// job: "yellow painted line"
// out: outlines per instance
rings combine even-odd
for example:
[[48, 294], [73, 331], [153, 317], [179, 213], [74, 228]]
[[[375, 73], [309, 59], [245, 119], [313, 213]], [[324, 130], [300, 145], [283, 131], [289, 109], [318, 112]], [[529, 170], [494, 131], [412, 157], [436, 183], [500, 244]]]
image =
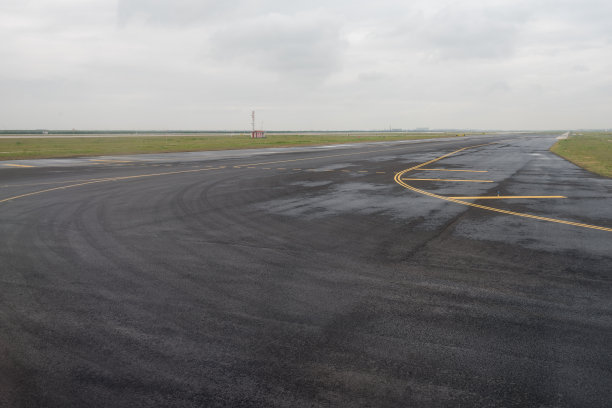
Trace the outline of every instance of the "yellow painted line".
[[111, 159], [89, 159], [89, 161], [96, 162], [102, 162], [119, 163], [131, 163], [132, 161], [121, 160]]
[[563, 198], [568, 198], [565, 196], [475, 196], [471, 197], [467, 196], [465, 197], [454, 196], [447, 198], [458, 199], [545, 199], [552, 198], [556, 199]]
[[438, 171], [457, 172], [468, 172], [481, 173], [485, 173], [489, 171], [484, 170], [474, 170], [454, 169], [426, 169], [422, 168], [418, 170], [421, 171]]
[[[201, 168], [189, 170], [172, 171], [161, 173], [153, 173], [121, 177], [114, 177], [99, 179], [93, 179], [81, 183], [73, 184], [41, 190], [6, 198], [0, 200], [0, 203], [12, 201], [17, 199], [36, 195], [48, 192], [67, 189], [90, 184], [113, 181], [117, 181], [150, 177], [168, 175], [199, 172], [210, 170], [224, 169], [228, 166], [215, 167]], [[241, 165], [236, 165], [232, 168], [240, 168], [248, 166], [258, 166], [268, 164], [282, 163], [311, 160], [315, 160], [325, 158], [360, 155], [379, 152], [400, 150], [407, 147], [412, 147], [408, 145], [394, 148], [373, 150], [351, 153], [328, 155], [303, 158], [299, 159], [283, 160], [273, 162], [261, 163], [256, 163]], [[486, 144], [478, 145], [463, 148], [451, 153], [418, 165], [407, 170], [413, 170], [434, 162], [455, 153], [467, 149], [491, 144], [495, 143], [490, 143]], [[105, 164], [98, 162], [89, 162], [90, 165]], [[152, 167], [158, 167], [159, 165], [149, 165]], [[101, 159], [88, 159], [91, 161]], [[322, 170], [330, 172], [335, 170]]]
[[411, 168], [400, 171], [395, 175], [394, 180], [403, 187], [410, 190], [427, 196], [459, 204], [504, 214], [550, 222], [573, 226], [598, 230], [612, 232], [612, 228], [587, 224], [557, 219], [510, 211], [500, 209], [481, 205], [448, 197], [442, 196], [420, 189], [414, 187], [402, 181], [402, 176], [406, 173], [420, 168], [434, 162], [438, 161], [455, 154], [461, 151], [487, 145], [486, 144], [463, 148], [455, 151], [454, 151]]
[[303, 169], [297, 168], [292, 169], [295, 171], [300, 171]]
[[213, 170], [223, 169], [225, 166], [213, 168], [205, 168], [189, 170], [174, 171], [162, 173], [152, 173], [139, 175], [118, 177], [114, 177], [99, 179], [92, 179], [92, 180], [80, 183], [40, 190], [11, 197], [0, 200], [0, 203], [11, 201], [21, 198], [37, 195], [48, 192], [67, 189], [92, 184], [113, 181], [117, 181], [142, 178], [177, 174], [192, 173]]
[[438, 161], [455, 154], [465, 150], [489, 145], [496, 144], [496, 142], [491, 142], [493, 143], [489, 143], [472, 146], [465, 147], [457, 150], [436, 158], [423, 163], [417, 165], [405, 170], [396, 173], [396, 175], [400, 173], [404, 174], [404, 173], [418, 169], [419, 169], [430, 164]]
[[277, 168], [277, 170], [286, 170], [286, 168]]
[[425, 178], [402, 178], [402, 180], [409, 181], [435, 181], [456, 182], [475, 182], [490, 183], [494, 181], [492, 180], [480, 180], [458, 179], [445, 179]]
[[[314, 160], [318, 159], [349, 156], [362, 155], [371, 153], [402, 150], [403, 149], [412, 147], [412, 145], [402, 145], [402, 146], [390, 148], [382, 149], [370, 150], [358, 152], [327, 155], [311, 157], [296, 159], [291, 159], [275, 161], [267, 162], [253, 163], [241, 165], [233, 166], [238, 168], [241, 167], [255, 166], [275, 164], [302, 161]], [[493, 144], [498, 142], [490, 143], [472, 146], [467, 147], [460, 150]], [[418, 166], [420, 167], [428, 164], [434, 161], [429, 161]]]
[[19, 167], [30, 168], [35, 166], [28, 165], [14, 164], [7, 163], [3, 163], [4, 166]]
[[370, 171], [362, 170], [357, 172], [361, 173], [367, 173]]
[[7, 184], [0, 186], [0, 187], [4, 188], [17, 187], [31, 187], [47, 185], [69, 184], [72, 183], [81, 182], [102, 181], [106, 181], [110, 178], [95, 178], [93, 179], [77, 179], [64, 181], [46, 182], [37, 183], [23, 184]]

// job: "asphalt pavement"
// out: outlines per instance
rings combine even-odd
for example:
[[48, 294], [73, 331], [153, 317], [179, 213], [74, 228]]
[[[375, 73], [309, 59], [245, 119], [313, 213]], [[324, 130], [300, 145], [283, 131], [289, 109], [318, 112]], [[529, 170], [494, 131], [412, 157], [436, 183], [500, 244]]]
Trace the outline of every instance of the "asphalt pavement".
[[589, 173], [547, 151], [559, 134], [506, 134], [423, 141], [376, 143], [301, 148], [1, 162], [0, 172], [0, 406], [13, 407], [349, 407], [610, 407], [612, 398], [612, 180]]

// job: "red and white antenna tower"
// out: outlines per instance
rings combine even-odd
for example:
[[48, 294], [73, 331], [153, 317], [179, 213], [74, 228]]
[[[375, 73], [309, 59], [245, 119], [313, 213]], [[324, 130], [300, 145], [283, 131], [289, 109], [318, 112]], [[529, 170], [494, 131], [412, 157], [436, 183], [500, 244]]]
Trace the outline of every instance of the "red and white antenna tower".
[[[255, 130], [255, 112], [254, 110], [251, 112], [252, 126], [251, 138], [265, 138], [265, 132], [262, 130]], [[263, 124], [262, 127], [263, 129]]]

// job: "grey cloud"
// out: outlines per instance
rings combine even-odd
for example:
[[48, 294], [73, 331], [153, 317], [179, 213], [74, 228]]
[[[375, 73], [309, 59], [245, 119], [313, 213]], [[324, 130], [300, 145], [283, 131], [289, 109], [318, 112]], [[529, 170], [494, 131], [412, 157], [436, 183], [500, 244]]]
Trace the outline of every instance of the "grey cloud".
[[306, 75], [305, 79], [323, 77], [339, 69], [342, 59], [342, 55], [347, 45], [341, 38], [338, 24], [328, 18], [315, 14], [298, 14], [293, 16], [273, 14], [267, 16], [245, 21], [234, 26], [224, 27], [216, 31], [211, 38], [214, 57], [224, 62], [236, 62], [245, 66], [258, 68], [278, 73]]
[[[383, 0], [375, 2], [356, 0], [314, 0], [307, 2], [270, 0], [64, 0], [58, 2], [5, 0], [0, 7], [0, 54], [6, 57], [0, 67], [0, 101], [4, 127], [195, 128], [233, 129], [248, 125], [248, 112], [254, 107], [269, 129], [319, 129], [403, 127], [558, 127], [561, 120], [568, 127], [609, 127], [612, 42], [612, 2], [605, 0]], [[565, 106], [567, 116], [554, 113]]]
[[581, 73], [584, 72], [588, 72], [589, 70], [588, 66], [580, 64], [577, 64], [572, 66], [572, 70], [575, 72]]
[[312, 0], [308, 2], [300, 2], [269, 0], [226, 0], [222, 1], [214, 0], [119, 0], [117, 6], [117, 16], [120, 24], [124, 24], [132, 20], [143, 20], [147, 23], [163, 25], [183, 25], [196, 24], [204, 22], [225, 23], [232, 25], [232, 19], [237, 18], [251, 19], [274, 13], [285, 14], [294, 14], [323, 7], [329, 8], [340, 7], [345, 3], [348, 8], [351, 3], [347, 0], [337, 1], [333, 4], [324, 0]]
[[500, 15], [480, 9], [449, 8], [442, 11], [429, 21], [421, 32], [426, 42], [432, 46], [436, 55], [441, 58], [498, 58], [511, 56], [514, 51], [519, 29], [519, 24]]
[[119, 24], [124, 24], [134, 19], [141, 19], [148, 23], [180, 25], [188, 24], [210, 20], [230, 13], [234, 10], [240, 10], [242, 5], [247, 2], [243, 0], [226, 0], [222, 1], [210, 0], [136, 0], [119, 0], [117, 7], [117, 16]]
[[394, 15], [382, 16], [388, 24], [377, 23], [373, 38], [378, 48], [400, 49], [415, 56], [424, 57], [429, 61], [466, 60], [509, 60], [522, 52], [536, 50], [540, 53], [553, 53], [559, 50], [597, 48], [601, 43], [612, 43], [612, 26], [609, 22], [609, 17], [612, 13], [612, 2], [596, 0], [586, 0], [579, 2], [571, 0], [491, 1], [486, 2], [465, 0], [461, 2], [417, 2], [405, 7]]
[[386, 77], [383, 73], [375, 71], [369, 71], [367, 72], [363, 72], [358, 75], [358, 79], [359, 81], [372, 82], [376, 82], [385, 79]]
[[377, 16], [378, 20], [370, 23], [374, 28], [368, 35], [369, 46], [378, 53], [383, 49], [393, 50], [413, 59], [418, 58], [425, 62], [453, 60], [499, 59], [512, 57], [519, 43], [521, 31], [529, 15], [519, 6], [492, 6], [487, 4], [453, 3], [437, 4], [433, 5], [424, 2], [404, 7], [393, 15]]
[[489, 94], [496, 93], [494, 94], [510, 92], [512, 88], [507, 81], [502, 80], [498, 80], [485, 86], [485, 94]]

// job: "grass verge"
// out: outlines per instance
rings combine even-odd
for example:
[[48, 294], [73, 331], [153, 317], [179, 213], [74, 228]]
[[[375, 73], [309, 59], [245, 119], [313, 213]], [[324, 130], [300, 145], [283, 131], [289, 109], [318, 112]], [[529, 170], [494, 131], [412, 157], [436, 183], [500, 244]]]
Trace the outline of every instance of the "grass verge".
[[270, 134], [264, 139], [251, 139], [248, 134], [213, 136], [209, 135], [189, 136], [135, 136], [103, 137], [80, 137], [76, 136], [45, 138], [0, 138], [0, 160], [51, 158], [110, 155], [222, 150], [301, 146], [380, 141], [394, 141], [459, 136], [453, 133], [427, 134], [404, 133], [398, 134], [370, 133], [348, 134]]
[[549, 149], [554, 153], [587, 170], [606, 177], [612, 177], [612, 133], [601, 133], [590, 132], [571, 135], [568, 139], [560, 140]]

